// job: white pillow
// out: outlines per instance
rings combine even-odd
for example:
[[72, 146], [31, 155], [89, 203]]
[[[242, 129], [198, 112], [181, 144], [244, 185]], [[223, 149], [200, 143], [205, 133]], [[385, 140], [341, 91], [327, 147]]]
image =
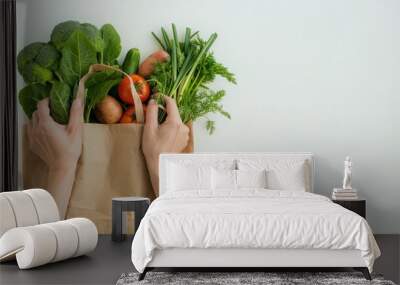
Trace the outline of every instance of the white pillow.
[[212, 189], [216, 190], [221, 189], [227, 189], [234, 190], [237, 188], [236, 185], [237, 184], [236, 179], [236, 170], [228, 169], [220, 169], [212, 168]]
[[304, 170], [304, 164], [302, 164], [295, 167], [284, 169], [274, 169], [267, 172], [268, 188], [275, 190], [283, 190], [302, 191], [306, 191], [306, 184]]
[[211, 189], [211, 167], [205, 166], [185, 165], [173, 163], [169, 163], [167, 171], [168, 178], [167, 179], [167, 187], [168, 191], [182, 191], [196, 189]]
[[238, 170], [236, 171], [237, 179], [237, 187], [240, 188], [267, 188], [267, 172], [264, 168], [263, 170]]
[[241, 170], [258, 170], [267, 169], [267, 189], [278, 190], [305, 191], [311, 191], [309, 183], [306, 177], [306, 161], [302, 160], [294, 159], [279, 160], [273, 159], [242, 159], [238, 161], [238, 168]]

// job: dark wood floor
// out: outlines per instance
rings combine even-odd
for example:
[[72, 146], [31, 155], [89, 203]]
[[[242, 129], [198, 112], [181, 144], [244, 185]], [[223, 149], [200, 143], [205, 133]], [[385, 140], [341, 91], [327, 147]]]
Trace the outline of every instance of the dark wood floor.
[[120, 243], [113, 243], [110, 236], [100, 236], [96, 250], [88, 255], [79, 257], [48, 265], [27, 270], [19, 270], [15, 262], [0, 264], [0, 285], [23, 284], [101, 284], [115, 284], [121, 274], [125, 272], [130, 272], [134, 271], [130, 256], [131, 239], [125, 241]]
[[381, 251], [381, 257], [376, 260], [374, 267], [374, 271], [383, 274], [385, 278], [391, 280], [397, 284], [400, 284], [400, 235], [375, 235], [378, 244]]
[[[98, 245], [96, 250], [87, 256], [84, 256], [28, 270], [19, 270], [15, 262], [9, 262], [0, 265], [0, 285], [23, 284], [115, 284], [121, 274], [125, 272], [135, 271], [130, 259], [130, 253], [131, 239], [118, 243], [112, 242], [109, 236], [100, 236]], [[400, 274], [400, 235], [377, 235], [376, 238], [382, 252], [382, 257], [377, 260], [375, 264], [375, 272], [384, 274], [385, 278], [393, 281], [399, 284]]]

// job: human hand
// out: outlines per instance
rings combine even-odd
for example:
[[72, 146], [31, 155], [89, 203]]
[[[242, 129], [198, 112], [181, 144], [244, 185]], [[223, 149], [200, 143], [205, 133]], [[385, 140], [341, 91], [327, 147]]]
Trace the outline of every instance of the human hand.
[[168, 96], [164, 96], [166, 104], [166, 108], [167, 118], [160, 126], [158, 122], [158, 104], [153, 100], [150, 101], [147, 107], [146, 118], [146, 122], [144, 128], [142, 146], [143, 151], [146, 157], [152, 158], [157, 157], [162, 153], [174, 153], [181, 152], [187, 145], [189, 137], [189, 129], [181, 120], [177, 106], [174, 100]]
[[71, 106], [70, 115], [70, 119], [68, 125], [61, 125], [54, 121], [50, 114], [49, 103], [49, 99], [47, 98], [40, 101], [37, 106], [37, 110], [33, 114], [32, 119], [28, 124], [27, 130], [30, 149], [46, 163], [50, 170], [64, 170], [72, 167], [75, 169], [77, 162], [81, 154], [82, 148], [83, 111], [82, 98], [75, 99]]
[[150, 101], [147, 107], [146, 120], [143, 133], [142, 148], [146, 161], [153, 187], [157, 197], [158, 195], [158, 169], [159, 155], [162, 153], [177, 153], [182, 151], [187, 145], [189, 138], [189, 129], [181, 120], [175, 100], [167, 96], [165, 96], [167, 119], [161, 124], [158, 123], [158, 104], [153, 100]]
[[49, 99], [47, 98], [37, 104], [38, 109], [34, 113], [27, 129], [30, 149], [46, 163], [49, 169], [48, 175], [47, 188], [48, 192], [51, 193], [59, 208], [60, 217], [65, 218], [75, 178], [75, 173], [78, 161], [81, 154], [82, 148], [83, 114], [83, 102], [81, 98], [75, 99], [70, 110], [70, 117], [68, 125], [63, 125], [56, 123], [50, 115], [49, 104]]

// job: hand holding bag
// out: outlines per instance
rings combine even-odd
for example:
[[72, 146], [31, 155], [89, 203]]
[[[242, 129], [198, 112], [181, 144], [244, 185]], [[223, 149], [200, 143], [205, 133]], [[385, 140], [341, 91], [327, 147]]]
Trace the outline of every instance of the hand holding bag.
[[[134, 87], [133, 82], [131, 82], [132, 93], [135, 104], [136, 118], [138, 123], [126, 124], [84, 124], [83, 131], [83, 144], [82, 153], [77, 168], [75, 181], [72, 191], [67, 214], [67, 218], [80, 217], [85, 217], [93, 221], [101, 234], [111, 234], [111, 201], [113, 197], [130, 196], [138, 196], [147, 197], [151, 199], [155, 198], [141, 147], [142, 136], [144, 120], [143, 105]], [[48, 170], [47, 166], [39, 157], [29, 150], [29, 145], [25, 135], [23, 143], [23, 180], [25, 188], [31, 188], [38, 187], [46, 189]], [[85, 93], [85, 81], [96, 72], [112, 69], [121, 72], [120, 70], [110, 66], [99, 64], [91, 65], [88, 73], [80, 79], [77, 95], [83, 97]]]

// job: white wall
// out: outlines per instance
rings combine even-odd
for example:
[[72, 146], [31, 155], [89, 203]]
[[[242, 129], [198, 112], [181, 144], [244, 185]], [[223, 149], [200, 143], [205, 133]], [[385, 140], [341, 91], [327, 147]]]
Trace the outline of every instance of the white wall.
[[195, 139], [197, 151], [310, 151], [315, 153], [317, 166], [316, 181], [316, 192], [329, 196], [332, 187], [341, 185], [343, 158], [348, 154], [354, 158], [354, 184], [367, 199], [367, 215], [374, 231], [380, 233], [400, 233], [400, 188], [399, 184], [400, 142], [399, 126], [400, 116], [400, 2], [395, 0], [340, 0], [330, 1], [310, 0], [252, 1], [140, 0], [99, 1], [81, 0], [65, 1], [57, 0], [17, 1], [18, 18], [19, 47], [33, 41], [48, 41], [52, 27], [61, 21], [75, 19], [100, 25], [110, 21], [122, 35], [124, 51], [136, 45], [146, 55], [156, 47], [149, 32], [159, 30], [160, 26], [174, 22], [183, 29], [187, 25], [200, 30], [204, 38], [214, 31], [220, 34], [214, 48], [216, 57], [231, 68], [237, 75], [238, 85], [233, 87], [220, 80], [215, 85], [226, 89], [228, 94], [223, 104], [233, 117], [231, 121], [217, 116], [217, 129], [214, 135], [208, 136], [203, 129], [203, 122], [197, 123]]

